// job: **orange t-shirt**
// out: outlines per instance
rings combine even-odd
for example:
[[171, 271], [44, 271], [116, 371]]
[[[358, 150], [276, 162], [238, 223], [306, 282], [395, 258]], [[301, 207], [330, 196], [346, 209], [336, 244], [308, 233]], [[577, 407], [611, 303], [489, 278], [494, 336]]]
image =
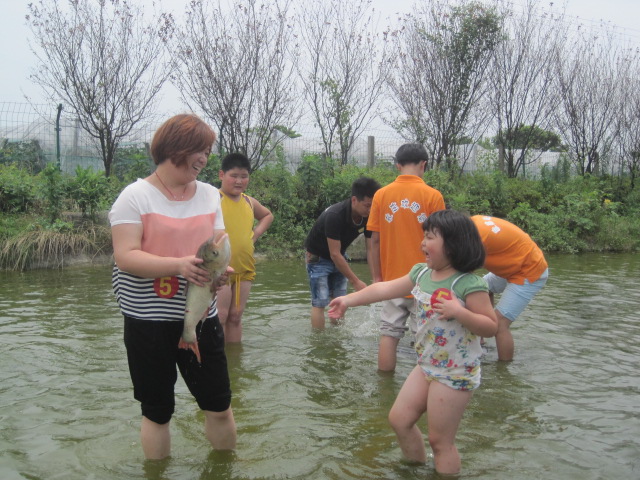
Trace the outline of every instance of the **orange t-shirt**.
[[439, 191], [427, 185], [420, 177], [413, 175], [399, 175], [394, 182], [381, 188], [375, 193], [366, 229], [380, 234], [380, 258], [381, 274], [384, 281], [390, 280], [407, 275], [415, 264], [425, 262], [425, 256], [421, 249], [421, 242], [424, 236], [422, 224], [426, 218], [434, 212], [445, 208], [443, 196]]
[[484, 267], [488, 271], [513, 283], [523, 285], [525, 280], [535, 282], [548, 267], [543, 253], [531, 237], [515, 225], [505, 220], [488, 216], [476, 215], [471, 218], [477, 227], [486, 251]]

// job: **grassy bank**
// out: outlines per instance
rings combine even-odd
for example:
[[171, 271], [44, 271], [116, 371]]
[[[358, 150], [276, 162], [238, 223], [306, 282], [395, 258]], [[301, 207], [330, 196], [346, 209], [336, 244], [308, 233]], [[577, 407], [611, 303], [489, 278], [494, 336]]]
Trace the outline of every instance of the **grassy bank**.
[[[632, 186], [627, 178], [607, 176], [570, 177], [565, 169], [548, 169], [537, 179], [508, 178], [497, 171], [478, 172], [452, 178], [446, 171], [428, 171], [424, 177], [427, 183], [441, 191], [449, 207], [472, 214], [485, 214], [508, 219], [528, 232], [545, 252], [575, 253], [588, 252], [634, 252], [640, 249], [640, 189]], [[66, 266], [75, 258], [108, 258], [111, 253], [110, 231], [104, 214], [124, 187], [136, 178], [147, 176], [150, 166], [143, 162], [127, 168], [125, 176], [104, 178], [103, 174], [81, 169], [72, 177], [63, 175], [51, 166], [34, 176], [11, 165], [0, 165], [0, 268], [18, 270], [45, 266], [56, 267]], [[295, 173], [289, 172], [282, 163], [274, 163], [252, 173], [248, 193], [256, 197], [275, 214], [275, 221], [257, 245], [257, 254], [271, 258], [280, 258], [301, 255], [305, 237], [315, 219], [328, 206], [350, 196], [350, 184], [361, 175], [372, 177], [384, 185], [392, 181], [398, 173], [392, 165], [381, 165], [374, 168], [337, 167], [332, 161], [308, 155]], [[199, 179], [217, 184], [218, 159], [213, 157]]]
[[87, 221], [77, 222], [70, 216], [67, 221], [61, 219], [54, 224], [48, 224], [45, 218], [34, 216], [18, 216], [3, 216], [0, 222], [0, 231], [3, 237], [0, 253], [0, 268], [20, 271], [33, 268], [60, 268], [76, 263], [85, 263], [110, 261], [112, 250], [110, 229], [104, 221]]

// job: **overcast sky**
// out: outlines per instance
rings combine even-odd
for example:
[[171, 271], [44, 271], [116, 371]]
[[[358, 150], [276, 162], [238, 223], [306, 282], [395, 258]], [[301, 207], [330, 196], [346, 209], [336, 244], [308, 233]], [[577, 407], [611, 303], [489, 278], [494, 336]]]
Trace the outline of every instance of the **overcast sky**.
[[[28, 3], [34, 0], [0, 0], [0, 63], [2, 71], [0, 78], [0, 102], [25, 102], [25, 94], [38, 104], [44, 99], [38, 88], [31, 83], [28, 76], [36, 65], [36, 60], [29, 48], [27, 40], [31, 33], [25, 22]], [[596, 27], [601, 20], [617, 27], [623, 38], [640, 47], [640, 0], [561, 0], [555, 2], [554, 10], [560, 5], [566, 5], [566, 11], [572, 22]], [[372, 0], [374, 7], [380, 10], [385, 17], [396, 12], [410, 12], [415, 0]], [[162, 4], [177, 13], [182, 11], [189, 0], [163, 0]], [[165, 105], [174, 105], [174, 110], [180, 105], [175, 90], [169, 90], [163, 97]], [[515, 7], [521, 6], [525, 0], [514, 0]], [[382, 19], [381, 25], [389, 23]]]

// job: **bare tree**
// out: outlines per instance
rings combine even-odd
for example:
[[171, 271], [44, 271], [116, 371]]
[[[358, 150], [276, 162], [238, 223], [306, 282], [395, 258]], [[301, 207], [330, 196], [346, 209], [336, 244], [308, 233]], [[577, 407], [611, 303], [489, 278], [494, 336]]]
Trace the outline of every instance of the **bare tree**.
[[603, 29], [587, 32], [580, 28], [572, 41], [573, 48], [557, 58], [556, 66], [557, 86], [561, 102], [555, 118], [556, 124], [564, 143], [569, 147], [569, 153], [579, 175], [599, 172], [601, 162], [609, 154], [619, 127], [618, 118], [621, 112], [622, 103], [620, 83], [618, 80], [627, 66], [621, 53], [621, 46], [608, 31]]
[[562, 51], [566, 28], [561, 16], [540, 11], [538, 0], [527, 0], [522, 12], [515, 12], [511, 4], [501, 15], [505, 23], [504, 30], [507, 37], [495, 47], [494, 54], [494, 61], [490, 70], [490, 95], [493, 113], [498, 129], [496, 141], [501, 153], [501, 160], [506, 160], [506, 172], [509, 177], [515, 177], [521, 169], [524, 172], [528, 154], [536, 139], [536, 134], [539, 128], [548, 129], [552, 126], [552, 112], [557, 108], [558, 100], [554, 89], [555, 61]]
[[370, 125], [380, 101], [385, 79], [380, 66], [385, 56], [386, 46], [376, 31], [378, 17], [369, 0], [356, 0], [349, 2], [337, 0], [305, 2], [299, 15], [300, 35], [304, 53], [299, 64], [299, 71], [304, 89], [305, 98], [311, 110], [314, 121], [320, 131], [326, 156], [332, 157], [339, 152], [342, 166], [348, 163], [350, 151], [355, 141], [365, 128]]
[[390, 58], [389, 69], [393, 73], [390, 83], [391, 98], [401, 113], [392, 123], [396, 130], [407, 138], [423, 143], [430, 149], [436, 166], [444, 164], [452, 173], [456, 168], [456, 156], [462, 136], [478, 137], [478, 132], [486, 129], [488, 112], [480, 109], [487, 86], [486, 75], [491, 59], [493, 50], [502, 37], [500, 18], [495, 6], [473, 1], [463, 0], [454, 5], [442, 0], [424, 0], [415, 7], [415, 13], [407, 14], [400, 19], [400, 28], [388, 33], [395, 50]]
[[260, 3], [254, 0], [238, 1], [225, 9], [219, 1], [192, 0], [187, 8], [185, 25], [181, 28], [169, 17], [165, 17], [172, 26], [166, 38], [177, 67], [174, 83], [182, 91], [184, 102], [199, 109], [217, 126], [221, 151], [245, 153], [251, 160], [253, 169], [259, 168], [286, 137], [292, 135], [292, 130], [300, 116], [292, 63], [293, 33], [288, 17], [289, 0]]
[[634, 189], [636, 179], [640, 174], [640, 51], [637, 47], [635, 48], [627, 48], [624, 57], [629, 66], [625, 71], [626, 75], [622, 75], [618, 78], [622, 91], [622, 113], [620, 117], [620, 133], [618, 137], [621, 156], [620, 174], [623, 168], [627, 170], [630, 178], [630, 189]]
[[152, 112], [156, 98], [169, 73], [159, 61], [163, 53], [157, 30], [161, 25], [144, 24], [142, 10], [124, 0], [69, 0], [65, 10], [57, 0], [41, 0], [29, 4], [30, 13], [27, 20], [39, 48], [32, 48], [40, 64], [31, 76], [32, 80], [43, 88], [51, 100], [57, 103], [61, 101], [71, 106], [84, 130], [98, 142], [106, 173], [109, 177], [116, 149], [123, 138], [127, 136], [137, 124], [149, 118]]

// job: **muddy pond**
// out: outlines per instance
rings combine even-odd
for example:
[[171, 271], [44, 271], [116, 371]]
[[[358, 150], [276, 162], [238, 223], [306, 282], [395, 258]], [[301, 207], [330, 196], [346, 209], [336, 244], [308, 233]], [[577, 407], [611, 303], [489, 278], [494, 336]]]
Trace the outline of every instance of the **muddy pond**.
[[[351, 309], [342, 325], [315, 332], [310, 328], [307, 277], [301, 261], [261, 261], [244, 319], [244, 342], [227, 348], [233, 393], [232, 404], [238, 428], [238, 447], [234, 453], [211, 452], [202, 432], [203, 417], [180, 378], [177, 385], [177, 405], [172, 427], [172, 456], [161, 462], [144, 462], [139, 441], [139, 405], [133, 400], [122, 337], [122, 320], [110, 288], [110, 266], [88, 266], [20, 273], [0, 272], [2, 291], [0, 295], [0, 478], [4, 480], [149, 479], [309, 479], [436, 479], [432, 466], [405, 463], [386, 417], [395, 397], [415, 361], [407, 341], [401, 342], [398, 367], [394, 376], [376, 372], [378, 305]], [[493, 340], [488, 340], [483, 366], [483, 383], [466, 411], [456, 442], [463, 458], [461, 479], [640, 479], [640, 261], [638, 255], [595, 255], [549, 256], [551, 278], [546, 286], [513, 327], [517, 359], [507, 364], [498, 362]], [[366, 264], [355, 264], [357, 271], [366, 272]]]

